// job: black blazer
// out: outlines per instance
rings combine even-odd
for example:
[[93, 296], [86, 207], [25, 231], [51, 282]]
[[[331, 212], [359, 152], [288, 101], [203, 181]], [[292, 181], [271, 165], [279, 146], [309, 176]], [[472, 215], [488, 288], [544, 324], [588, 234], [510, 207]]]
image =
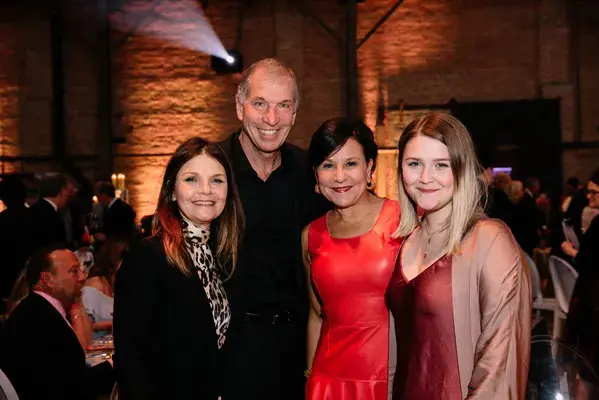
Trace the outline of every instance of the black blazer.
[[31, 218], [33, 223], [34, 245], [34, 249], [39, 247], [57, 243], [66, 243], [65, 223], [58, 211], [54, 210], [53, 206], [41, 197], [35, 204], [31, 206]]
[[581, 241], [583, 236], [582, 231], [582, 213], [584, 209], [588, 204], [588, 201], [585, 189], [578, 189], [573, 195], [570, 204], [568, 208], [564, 214], [564, 217], [569, 223], [573, 228], [579, 239]]
[[100, 394], [109, 393], [113, 383], [112, 368], [107, 361], [91, 368], [86, 365], [84, 352], [74, 332], [57, 310], [45, 299], [32, 292], [16, 308], [0, 331], [0, 368], [7, 376], [17, 391], [20, 400], [59, 399], [94, 399]]
[[134, 231], [135, 227], [134, 222], [136, 214], [131, 206], [125, 202], [117, 198], [113, 204], [105, 210], [103, 231], [107, 236], [122, 235], [129, 235]]
[[512, 226], [510, 227], [520, 247], [527, 253], [532, 256], [532, 252], [540, 243], [539, 231], [542, 227], [543, 224], [540, 211], [536, 205], [535, 200], [529, 195], [525, 193], [521, 200], [514, 208], [514, 218]]
[[0, 262], [0, 298], [7, 298], [10, 294], [17, 278], [19, 274], [23, 269], [27, 260], [30, 255], [33, 237], [31, 227], [30, 209], [24, 207], [11, 207], [0, 213], [0, 252], [2, 259]]
[[189, 399], [216, 400], [220, 393], [220, 359], [215, 328], [209, 303], [202, 284], [197, 273], [186, 276], [168, 262], [160, 237], [153, 237], [137, 241], [126, 255], [116, 277], [114, 315], [115, 356], [114, 361], [122, 400], [139, 399]]
[[[579, 276], [575, 284], [570, 302], [565, 331], [566, 342], [578, 350], [591, 365], [594, 371], [599, 371], [599, 293], [597, 289], [599, 285], [599, 217], [595, 217], [584, 234], [580, 243], [580, 249], [574, 260], [573, 266], [578, 270]], [[580, 368], [580, 374], [585, 379], [591, 381], [596, 379], [587, 368]]]

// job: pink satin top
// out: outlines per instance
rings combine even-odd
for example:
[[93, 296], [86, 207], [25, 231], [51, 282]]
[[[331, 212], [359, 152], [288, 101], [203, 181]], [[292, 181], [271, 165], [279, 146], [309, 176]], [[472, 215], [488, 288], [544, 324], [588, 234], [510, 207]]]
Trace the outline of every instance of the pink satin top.
[[452, 295], [452, 257], [446, 255], [434, 263], [424, 271], [410, 281], [406, 280], [402, 272], [400, 255], [387, 292], [387, 302], [395, 321], [397, 349], [397, 366], [393, 386], [393, 400], [414, 399], [441, 400], [457, 400], [462, 398], [454, 325]]

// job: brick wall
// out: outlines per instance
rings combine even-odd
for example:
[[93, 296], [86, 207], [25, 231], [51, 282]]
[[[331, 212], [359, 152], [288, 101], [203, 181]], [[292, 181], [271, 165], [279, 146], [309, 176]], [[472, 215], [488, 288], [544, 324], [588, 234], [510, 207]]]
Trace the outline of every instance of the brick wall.
[[[51, 98], [52, 94], [51, 77], [51, 56], [49, 42], [49, 18], [47, 10], [43, 7], [28, 8], [21, 3], [21, 7], [4, 5], [0, 11], [0, 105], [0, 155], [11, 157], [42, 157], [49, 156], [52, 150], [51, 123]], [[48, 166], [31, 160], [25, 161], [11, 158], [1, 163], [0, 170], [5, 173], [16, 172], [30, 172], [47, 170]]]
[[[571, 20], [566, 0], [420, 0], [403, 4], [376, 33], [358, 50], [360, 105], [367, 123], [374, 128], [378, 104], [394, 104], [402, 98], [409, 104], [440, 104], [452, 98], [463, 101], [511, 100], [560, 97], [561, 103], [562, 138], [566, 142], [578, 139], [573, 73]], [[197, 28], [182, 9], [200, 2], [161, 0], [153, 13], [150, 1], [126, 0], [111, 17], [114, 28], [114, 63], [115, 109], [123, 115], [115, 124], [118, 131], [126, 133], [126, 144], [114, 144], [114, 171], [126, 174], [131, 201], [141, 216], [153, 211], [162, 172], [169, 155], [182, 140], [195, 135], [220, 140], [239, 127], [234, 108], [234, 97], [238, 76], [217, 76], [209, 69], [209, 56], [167, 38], [186, 36]], [[311, 17], [298, 11], [301, 3], [291, 0], [254, 0], [244, 14], [240, 44], [246, 65], [265, 57], [277, 57], [289, 64], [299, 76], [302, 100], [297, 121], [289, 140], [305, 148], [313, 131], [323, 120], [343, 112], [344, 71], [339, 43], [325, 32]], [[47, 19], [41, 12], [23, 15], [1, 18], [0, 105], [5, 152], [12, 155], [44, 155], [50, 152], [50, 82]], [[95, 38], [84, 27], [93, 21], [95, 0], [78, 0], [69, 12], [70, 29], [65, 40], [67, 87], [68, 152], [93, 175], [93, 157], [97, 149], [97, 63], [93, 45]], [[582, 140], [597, 140], [599, 121], [599, 27], [596, 1], [576, 1], [581, 8], [580, 35], [581, 56], [580, 61]], [[239, 0], [211, 1], [207, 15], [226, 48], [234, 47], [239, 19]], [[340, 37], [344, 35], [344, 9], [337, 1], [311, 0], [302, 2]], [[597, 150], [564, 150], [564, 175], [578, 174], [583, 179], [596, 166]], [[358, 38], [363, 37], [395, 1], [369, 0], [359, 5]], [[132, 25], [139, 29], [124, 41]], [[37, 164], [25, 168], [48, 168]]]
[[[16, 39], [14, 23], [2, 20], [0, 23], [0, 37], [4, 38], [0, 43], [0, 73], [0, 156], [7, 156], [12, 157], [20, 155], [21, 145], [19, 125], [19, 93], [17, 69], [18, 69], [16, 53], [17, 53], [18, 42]], [[4, 173], [10, 173], [17, 169], [14, 163], [3, 163], [0, 169]]]

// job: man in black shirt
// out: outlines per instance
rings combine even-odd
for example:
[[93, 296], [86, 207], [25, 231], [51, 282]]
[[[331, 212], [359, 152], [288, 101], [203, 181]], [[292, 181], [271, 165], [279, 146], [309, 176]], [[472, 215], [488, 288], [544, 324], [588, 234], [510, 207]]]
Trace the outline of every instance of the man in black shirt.
[[237, 114], [243, 127], [221, 144], [231, 159], [246, 218], [246, 229], [240, 251], [240, 259], [233, 277], [226, 283], [232, 314], [232, 323], [226, 345], [225, 380], [223, 398], [230, 400], [303, 399], [308, 300], [305, 275], [301, 254], [301, 231], [303, 227], [326, 211], [327, 203], [316, 194], [309, 180], [306, 151], [285, 141], [295, 121], [299, 98], [299, 94], [295, 74], [281, 62], [273, 59], [264, 59], [250, 66], [243, 74], [236, 97]]

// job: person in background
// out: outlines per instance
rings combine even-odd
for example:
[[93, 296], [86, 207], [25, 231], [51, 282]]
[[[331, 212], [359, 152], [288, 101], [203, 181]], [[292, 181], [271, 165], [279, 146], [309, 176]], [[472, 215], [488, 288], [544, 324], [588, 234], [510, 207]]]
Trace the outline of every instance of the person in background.
[[[599, 220], [595, 218], [591, 221], [590, 225], [582, 237], [580, 244], [580, 248], [576, 249], [571, 242], [565, 241], [560, 245], [564, 253], [573, 258], [574, 262], [574, 266], [580, 273], [584, 270], [599, 270]], [[591, 177], [587, 185], [586, 192], [589, 207], [593, 209], [599, 209], [599, 169]]]
[[237, 247], [244, 229], [243, 211], [230, 164], [221, 148], [196, 136], [178, 147], [166, 166], [155, 213], [154, 236], [133, 243], [126, 254], [116, 276], [113, 328], [115, 348], [115, 365], [121, 399], [166, 399], [177, 400], [197, 399], [216, 400], [222, 393], [222, 348], [227, 339], [231, 316], [229, 304], [222, 282], [232, 275], [238, 256]]
[[584, 210], [588, 205], [588, 201], [585, 187], [581, 184], [577, 178], [573, 177], [568, 179], [566, 187], [567, 187], [567, 196], [562, 205], [562, 214], [565, 221], [571, 226], [578, 237], [579, 241], [582, 239], [583, 230], [582, 223], [582, 215]]
[[524, 190], [523, 185], [521, 181], [514, 180], [513, 179], [508, 186], [507, 191], [508, 199], [514, 204], [518, 204], [524, 195]]
[[399, 202], [381, 198], [370, 192], [374, 187], [372, 179], [375, 169], [378, 150], [371, 130], [361, 122], [355, 122], [342, 118], [335, 118], [324, 122], [312, 137], [309, 149], [309, 161], [315, 177], [315, 189], [334, 205], [333, 210], [309, 224], [302, 233], [302, 248], [308, 277], [311, 309], [308, 324], [308, 378], [306, 400], [351, 399], [358, 392], [360, 400], [387, 400], [389, 391], [389, 349], [390, 315], [385, 303], [385, 292], [392, 273], [400, 241], [391, 237], [399, 222]]
[[56, 243], [66, 243], [65, 224], [59, 211], [66, 207], [72, 194], [71, 183], [69, 179], [66, 175], [58, 173], [46, 173], [39, 176], [39, 197], [35, 204], [30, 207], [32, 224], [31, 228], [33, 236], [32, 247], [32, 251], [38, 248]]
[[514, 209], [514, 222], [511, 227], [514, 235], [518, 243], [525, 252], [532, 257], [534, 251], [540, 244], [541, 233], [543, 229], [543, 218], [540, 210], [536, 203], [536, 199], [535, 195], [539, 193], [538, 182], [534, 177], [526, 181], [523, 195], [520, 198]]
[[5, 177], [0, 182], [0, 198], [7, 208], [0, 213], [0, 254], [2, 258], [0, 265], [0, 302], [0, 314], [4, 309], [4, 302], [9, 296], [17, 277], [24, 268], [27, 259], [31, 251], [30, 247], [33, 239], [31, 229], [30, 209], [25, 206], [26, 186], [19, 177]]
[[507, 193], [507, 186], [505, 182], [509, 183], [511, 179], [507, 173], [501, 172], [492, 177], [492, 168], [487, 168], [483, 176], [489, 186], [488, 193], [488, 199], [485, 205], [485, 213], [492, 218], [496, 218], [501, 220], [511, 227], [513, 223], [514, 215], [513, 217], [514, 209], [513, 205], [509, 200]]
[[565, 183], [564, 192], [561, 204], [561, 210], [564, 215], [567, 211], [574, 195], [578, 191], [584, 188], [577, 177], [569, 177]]
[[79, 300], [84, 279], [77, 257], [62, 245], [52, 245], [37, 249], [28, 261], [24, 277], [29, 289], [29, 293], [12, 312], [0, 331], [0, 369], [5, 373], [17, 392], [21, 400], [56, 399], [67, 400], [96, 399], [98, 395], [110, 393], [114, 382], [112, 367], [109, 362], [104, 362], [92, 368], [87, 367], [84, 351], [76, 333], [81, 328], [81, 324], [85, 324], [84, 330], [91, 327]]
[[591, 208], [593, 207], [586, 206], [583, 210], [582, 214], [581, 223], [581, 232], [584, 234], [588, 229], [590, 227], [591, 223], [598, 214], [599, 216], [599, 209]]
[[[579, 364], [579, 373], [581, 379], [578, 398], [599, 399], [599, 381], [598, 377], [599, 365], [599, 260], [599, 218], [595, 217], [588, 228], [582, 236], [579, 249], [574, 248], [573, 244], [567, 241], [563, 242], [561, 246], [563, 252], [573, 258], [573, 265], [577, 270], [579, 274], [575, 284], [570, 302], [565, 331], [566, 343], [580, 352], [589, 365]], [[599, 210], [599, 169], [592, 174], [587, 184], [586, 189], [589, 208]]]
[[305, 380], [303, 374], [306, 364], [306, 329], [308, 314], [307, 289], [301, 251], [301, 231], [306, 225], [329, 209], [327, 202], [316, 193], [307, 173], [307, 152], [285, 141], [295, 122], [300, 96], [295, 73], [280, 61], [273, 59], [264, 59], [253, 64], [243, 74], [236, 94], [236, 111], [243, 128], [220, 144], [231, 160], [247, 220], [247, 231], [240, 249], [240, 255], [236, 273], [227, 285], [233, 318], [226, 350], [225, 370], [227, 377], [223, 398], [227, 400], [298, 400], [304, 398]]
[[114, 281], [117, 270], [121, 263], [124, 254], [129, 244], [126, 240], [117, 238], [109, 238], [102, 246], [97, 255], [95, 263], [88, 273], [87, 279], [82, 291], [83, 297], [83, 302], [86, 312], [91, 317], [95, 338], [103, 336], [112, 333], [114, 301]]
[[111, 237], [117, 237], [126, 240], [130, 240], [132, 235], [136, 233], [135, 220], [136, 214], [132, 207], [127, 203], [116, 197], [116, 192], [115, 187], [110, 183], [101, 181], [96, 183], [94, 190], [99, 204], [103, 206], [102, 215], [103, 220], [101, 230], [95, 234], [96, 239], [101, 242]]
[[[529, 274], [522, 261], [523, 255], [507, 226], [501, 221], [484, 217], [481, 201], [485, 188], [471, 136], [461, 122], [448, 114], [430, 113], [415, 119], [405, 129], [398, 143], [398, 176], [401, 211], [399, 227], [393, 237], [405, 237], [398, 255], [395, 269], [387, 290], [387, 303], [394, 317], [397, 342], [397, 367], [394, 378], [393, 399], [426, 399], [430, 400], [461, 399], [522, 399], [526, 390], [531, 336], [531, 291]], [[419, 218], [419, 209], [425, 214]]]
[[[91, 319], [84, 309], [81, 291], [76, 291], [76, 295], [70, 309], [74, 310], [74, 315], [77, 314], [76, 321], [72, 323], [72, 327], [83, 350], [85, 351], [91, 343], [93, 338], [93, 327]], [[27, 268], [24, 268], [16, 279], [11, 292], [9, 296], [6, 300], [6, 307], [4, 313], [1, 318], [2, 321], [6, 321], [21, 302], [31, 294], [31, 285], [29, 281]], [[39, 249], [50, 248], [67, 248], [67, 246], [62, 244], [55, 244], [53, 245], [45, 246]], [[26, 264], [27, 266], [30, 262], [29, 258]]]
[[512, 180], [511, 176], [508, 173], [504, 172], [497, 172], [493, 177], [493, 186], [497, 189], [502, 191], [507, 194], [508, 187]]
[[71, 249], [75, 249], [78, 247], [81, 235], [79, 229], [79, 216], [75, 207], [74, 206], [73, 201], [76, 197], [78, 190], [76, 181], [70, 175], [65, 175], [68, 181], [67, 186], [67, 190], [68, 200], [64, 207], [61, 208], [59, 212], [64, 224], [65, 240], [66, 245]]

